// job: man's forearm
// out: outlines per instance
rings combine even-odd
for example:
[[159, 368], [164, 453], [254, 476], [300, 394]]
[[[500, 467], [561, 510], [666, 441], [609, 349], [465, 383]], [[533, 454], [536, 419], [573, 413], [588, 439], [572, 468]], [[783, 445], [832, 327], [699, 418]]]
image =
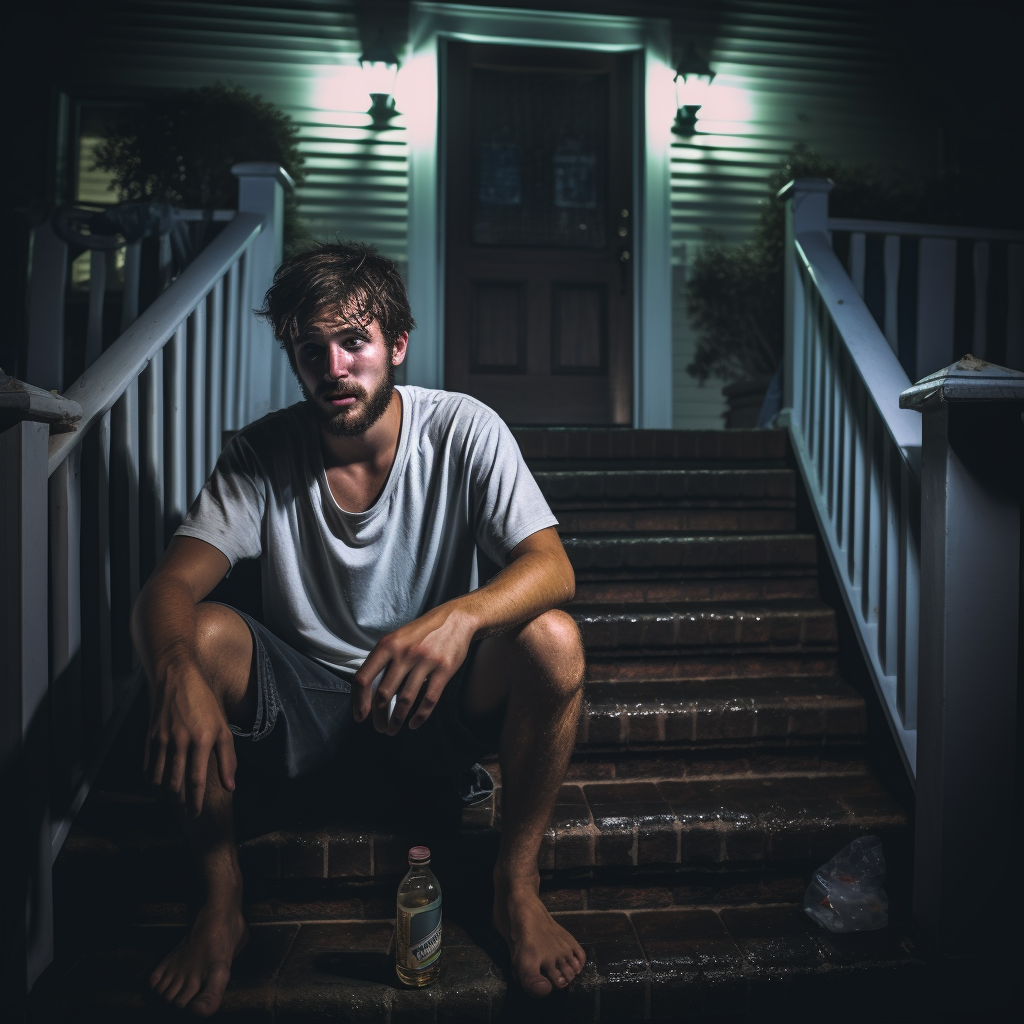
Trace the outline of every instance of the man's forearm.
[[195, 601], [190, 586], [174, 577], [159, 576], [150, 580], [140, 595], [132, 615], [132, 636], [144, 668], [152, 685], [165, 685], [169, 673], [173, 674], [176, 666], [195, 663], [197, 618]]
[[548, 541], [524, 551], [515, 558], [487, 584], [472, 592], [450, 602], [453, 609], [469, 618], [476, 639], [502, 633], [572, 599], [575, 591], [575, 579], [571, 566], [552, 528], [553, 544]]

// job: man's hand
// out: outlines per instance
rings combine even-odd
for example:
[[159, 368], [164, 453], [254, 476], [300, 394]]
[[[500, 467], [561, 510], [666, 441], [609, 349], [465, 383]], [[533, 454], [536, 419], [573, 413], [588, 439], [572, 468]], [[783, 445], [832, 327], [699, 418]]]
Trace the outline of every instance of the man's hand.
[[[442, 691], [466, 658], [476, 627], [471, 617], [450, 603], [438, 607], [382, 638], [376, 645], [353, 679], [353, 712], [357, 721], [363, 721], [372, 710], [375, 729], [393, 736], [397, 734], [422, 690], [426, 687], [416, 711], [409, 723], [409, 728], [416, 729], [427, 719], [440, 698]], [[378, 674], [386, 669], [375, 695], [371, 694], [372, 683]], [[398, 698], [389, 722], [388, 715], [391, 698], [397, 694]]]
[[[510, 553], [508, 565], [488, 584], [442, 605], [380, 639], [354, 677], [353, 710], [356, 720], [362, 722], [372, 710], [376, 731], [396, 735], [425, 684], [427, 688], [408, 726], [415, 730], [429, 717], [445, 686], [464, 661], [474, 637], [497, 635], [573, 598], [575, 587], [574, 573], [554, 527], [539, 530], [519, 543]], [[372, 700], [371, 688], [374, 678], [387, 669]], [[388, 709], [392, 696], [399, 695], [389, 724]]]
[[225, 790], [234, 791], [236, 762], [232, 735], [222, 709], [196, 666], [190, 666], [170, 674], [163, 687], [156, 687], [149, 730], [147, 734], [145, 761], [154, 785], [164, 785], [183, 802], [190, 817], [197, 818], [201, 813], [211, 752], [216, 754], [219, 778]]

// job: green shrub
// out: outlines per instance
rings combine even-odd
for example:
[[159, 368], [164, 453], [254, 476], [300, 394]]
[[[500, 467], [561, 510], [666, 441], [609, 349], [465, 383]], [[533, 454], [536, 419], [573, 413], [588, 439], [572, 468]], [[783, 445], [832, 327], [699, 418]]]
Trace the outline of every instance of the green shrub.
[[[207, 210], [235, 208], [237, 200], [237, 180], [230, 170], [234, 163], [261, 161], [280, 163], [299, 184], [303, 178], [303, 160], [297, 144], [297, 128], [289, 116], [274, 105], [236, 85], [219, 83], [152, 97], [109, 126], [106, 138], [96, 153], [96, 167], [111, 172], [122, 200], [155, 199], [183, 207]], [[290, 248], [297, 243], [302, 233], [295, 192], [288, 189], [285, 200], [285, 245]]]
[[783, 256], [785, 233], [785, 207], [776, 194], [790, 180], [801, 177], [829, 178], [835, 183], [829, 198], [830, 216], [911, 222], [1006, 227], [1021, 222], [1021, 202], [1014, 198], [1019, 190], [990, 172], [983, 181], [955, 172], [931, 176], [881, 171], [868, 164], [848, 164], [828, 159], [799, 144], [768, 178], [752, 240], [740, 245], [729, 245], [712, 232], [706, 232], [706, 240], [688, 268], [685, 296], [687, 312], [699, 338], [694, 358], [686, 370], [702, 383], [713, 377], [728, 382], [772, 373], [783, 357]]

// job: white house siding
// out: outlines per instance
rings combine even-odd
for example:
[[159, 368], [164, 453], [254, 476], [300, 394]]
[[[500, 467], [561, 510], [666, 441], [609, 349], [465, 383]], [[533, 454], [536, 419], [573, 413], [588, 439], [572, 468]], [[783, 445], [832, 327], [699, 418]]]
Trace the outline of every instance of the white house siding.
[[336, 235], [370, 240], [392, 257], [404, 262], [406, 247], [407, 162], [402, 119], [397, 117], [388, 131], [370, 132], [365, 102], [355, 87], [361, 43], [352, 2], [345, 0], [190, 2], [179, 0], [113, 0], [99, 14], [87, 56], [75, 73], [76, 92], [112, 96], [225, 82], [237, 83], [286, 110], [299, 128], [300, 148], [306, 160], [306, 180], [299, 192], [300, 212], [313, 236], [332, 238]]
[[679, 427], [721, 426], [724, 407], [718, 380], [701, 387], [684, 369], [693, 357], [697, 339], [687, 323], [681, 291], [688, 262], [701, 244], [705, 227], [736, 243], [749, 239], [765, 194], [764, 180], [796, 142], [803, 142], [831, 158], [932, 169], [937, 135], [905, 96], [905, 87], [898, 87], [873, 23], [869, 3], [862, 0], [814, 0], [799, 3], [770, 0], [699, 0], [688, 4], [673, 20], [673, 39], [677, 60], [691, 39], [717, 72], [695, 138], [675, 141], [672, 147], [672, 257], [674, 269], [674, 424]]
[[[805, 142], [827, 155], [855, 161], [898, 162], [926, 167], [935, 150], [934, 133], [896, 88], [872, 25], [869, 0], [695, 0], [668, 6], [677, 58], [691, 38], [718, 72], [695, 138], [675, 141], [672, 148], [672, 209], [674, 421], [678, 427], [721, 426], [721, 381], [701, 387], [685, 372], [697, 342], [686, 320], [682, 291], [687, 266], [708, 227], [735, 243], [750, 237], [767, 175], [795, 142]], [[404, 264], [406, 254], [408, 167], [402, 117], [386, 131], [372, 131], [353, 74], [361, 47], [353, 3], [342, 0], [191, 2], [184, 0], [114, 0], [105, 6], [73, 79], [80, 94], [110, 97], [224, 81], [239, 83], [288, 111], [298, 125], [308, 176], [299, 193], [301, 213], [314, 236], [364, 238]]]

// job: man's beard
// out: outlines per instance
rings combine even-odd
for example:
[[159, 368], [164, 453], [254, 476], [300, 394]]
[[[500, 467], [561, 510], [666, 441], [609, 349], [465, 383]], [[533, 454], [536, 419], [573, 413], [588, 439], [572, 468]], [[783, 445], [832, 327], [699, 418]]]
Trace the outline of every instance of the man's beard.
[[[388, 361], [383, 378], [373, 392], [368, 394], [365, 388], [353, 382], [344, 388], [339, 388], [337, 384], [324, 382], [319, 385], [317, 399], [312, 398], [307, 388], [299, 382], [307, 402], [312, 406], [325, 431], [337, 437], [361, 436], [380, 419], [388, 408], [394, 388], [394, 366]], [[351, 407], [336, 413], [328, 412], [320, 403], [320, 399], [327, 400], [340, 397], [354, 397], [363, 403], [362, 413], [352, 417], [349, 411]]]

